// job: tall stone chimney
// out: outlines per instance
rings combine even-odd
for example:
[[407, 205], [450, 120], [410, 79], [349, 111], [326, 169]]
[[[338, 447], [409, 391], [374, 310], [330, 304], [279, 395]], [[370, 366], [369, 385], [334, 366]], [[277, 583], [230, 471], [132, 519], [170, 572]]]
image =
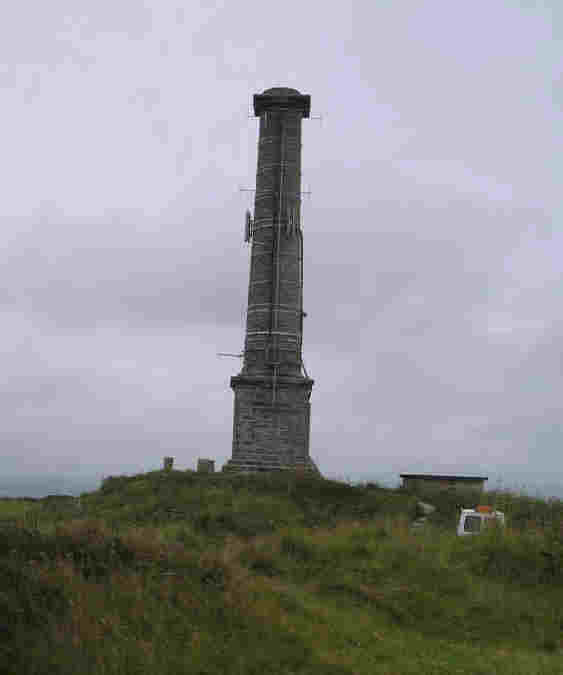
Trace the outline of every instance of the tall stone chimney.
[[234, 392], [234, 413], [232, 457], [223, 467], [223, 471], [266, 471], [288, 469], [301, 469], [320, 473], [309, 455], [310, 415], [310, 398], [313, 382], [305, 372], [302, 360], [303, 310], [303, 239], [300, 216], [301, 188], [301, 120], [310, 116], [310, 96], [289, 88], [272, 88], [254, 96], [254, 113], [260, 119], [254, 217], [247, 211], [245, 226], [245, 240], [251, 242], [251, 258], [244, 356], [241, 373], [231, 378], [230, 385]]

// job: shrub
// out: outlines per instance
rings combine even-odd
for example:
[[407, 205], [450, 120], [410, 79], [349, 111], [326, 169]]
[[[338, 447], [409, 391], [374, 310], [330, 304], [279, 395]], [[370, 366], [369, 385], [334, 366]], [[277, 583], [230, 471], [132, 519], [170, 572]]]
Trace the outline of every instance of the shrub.
[[281, 552], [297, 561], [304, 562], [309, 562], [314, 560], [316, 556], [314, 547], [309, 544], [303, 538], [289, 534], [283, 536], [281, 540]]
[[39, 639], [46, 639], [48, 629], [54, 617], [62, 617], [68, 609], [68, 604], [61, 590], [49, 587], [41, 583], [30, 568], [22, 566], [17, 560], [0, 560], [0, 674], [27, 671], [29, 654]]
[[281, 572], [275, 557], [273, 553], [259, 549], [253, 546], [244, 550], [240, 558], [241, 563], [245, 565], [251, 570], [256, 573], [271, 577], [275, 576]]
[[524, 533], [517, 535], [491, 529], [468, 541], [457, 541], [452, 552], [452, 562], [465, 561], [468, 567], [474, 574], [501, 579], [523, 586], [534, 586], [538, 584], [562, 584], [563, 576], [559, 559], [545, 550], [545, 539]]

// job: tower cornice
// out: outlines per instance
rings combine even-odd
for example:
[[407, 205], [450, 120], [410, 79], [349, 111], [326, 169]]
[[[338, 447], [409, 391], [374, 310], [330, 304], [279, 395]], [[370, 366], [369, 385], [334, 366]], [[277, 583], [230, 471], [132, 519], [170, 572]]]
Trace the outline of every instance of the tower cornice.
[[253, 99], [255, 116], [260, 117], [263, 112], [287, 111], [294, 110], [301, 113], [303, 118], [309, 118], [310, 113], [311, 95], [300, 94], [297, 90], [290, 89], [278, 88], [267, 90], [261, 94], [254, 94]]

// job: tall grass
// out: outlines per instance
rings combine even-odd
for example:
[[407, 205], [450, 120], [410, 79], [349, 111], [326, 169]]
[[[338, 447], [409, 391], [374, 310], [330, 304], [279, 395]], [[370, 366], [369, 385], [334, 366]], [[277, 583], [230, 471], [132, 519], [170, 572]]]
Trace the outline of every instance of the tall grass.
[[529, 674], [562, 673], [563, 577], [557, 548], [560, 544], [560, 506], [535, 500], [532, 507], [546, 516], [533, 531], [521, 526], [530, 503], [512, 495], [509, 527], [503, 532], [493, 528], [476, 538], [455, 537], [456, 504], [454, 498], [435, 499], [438, 508], [425, 530], [412, 532], [417, 496], [395, 490], [283, 475], [245, 476], [204, 475], [172, 471], [106, 479], [99, 491], [82, 495], [80, 511], [71, 501], [34, 505], [35, 525], [21, 521], [0, 527], [0, 660], [0, 674], [151, 674], [288, 673], [343, 675], [382, 673], [471, 673]]

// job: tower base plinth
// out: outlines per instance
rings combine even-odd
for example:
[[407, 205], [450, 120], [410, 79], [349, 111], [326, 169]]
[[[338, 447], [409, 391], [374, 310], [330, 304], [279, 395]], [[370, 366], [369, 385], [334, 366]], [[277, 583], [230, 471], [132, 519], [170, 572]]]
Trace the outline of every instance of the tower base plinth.
[[274, 384], [273, 378], [241, 374], [231, 379], [231, 386], [235, 393], [232, 458], [223, 466], [223, 471], [254, 472], [293, 470], [311, 472], [320, 475], [318, 468], [309, 455], [310, 405], [309, 400], [314, 380], [303, 377], [288, 377], [278, 378]]

